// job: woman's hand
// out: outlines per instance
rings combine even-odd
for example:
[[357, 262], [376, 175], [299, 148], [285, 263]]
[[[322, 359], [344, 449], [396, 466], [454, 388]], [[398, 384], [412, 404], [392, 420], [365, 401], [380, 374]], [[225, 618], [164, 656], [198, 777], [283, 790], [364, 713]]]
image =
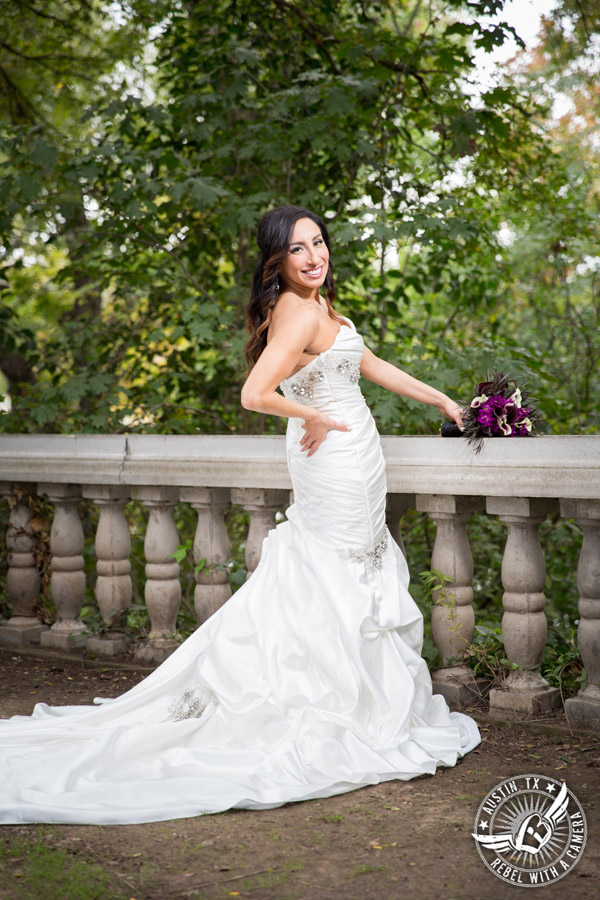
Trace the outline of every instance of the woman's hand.
[[446, 416], [457, 424], [462, 431], [464, 429], [462, 417], [462, 409], [456, 402], [447, 397], [446, 397], [444, 401], [439, 407], [441, 412]]
[[345, 424], [339, 423], [323, 413], [316, 410], [306, 417], [302, 424], [305, 433], [300, 442], [302, 450], [308, 450], [308, 457], [312, 456], [325, 439], [329, 430], [351, 431], [351, 427]]

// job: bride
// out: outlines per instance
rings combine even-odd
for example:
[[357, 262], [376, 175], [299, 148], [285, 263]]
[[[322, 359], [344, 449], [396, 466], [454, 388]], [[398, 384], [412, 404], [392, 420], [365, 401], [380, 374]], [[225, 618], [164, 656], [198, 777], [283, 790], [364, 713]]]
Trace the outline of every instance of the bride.
[[154, 672], [118, 698], [94, 698], [94, 705], [53, 707], [37, 702], [31, 716], [16, 716], [0, 722], [0, 823], [139, 823], [217, 813], [231, 808], [268, 809], [293, 801], [328, 797], [387, 780], [406, 780], [451, 765], [481, 742], [474, 719], [449, 710], [442, 696], [433, 694], [429, 672], [422, 657], [423, 619], [407, 588], [409, 579], [405, 558], [385, 525], [386, 476], [379, 436], [358, 384], [360, 375], [394, 392], [435, 406], [460, 425], [460, 409], [445, 395], [373, 355], [350, 320], [335, 312], [329, 235], [322, 219], [301, 207], [287, 206], [267, 212], [258, 229], [259, 258], [246, 318], [251, 334], [245, 349], [249, 372], [241, 397], [245, 408], [288, 417], [286, 447], [295, 498], [285, 518], [264, 540], [260, 562], [252, 577]]

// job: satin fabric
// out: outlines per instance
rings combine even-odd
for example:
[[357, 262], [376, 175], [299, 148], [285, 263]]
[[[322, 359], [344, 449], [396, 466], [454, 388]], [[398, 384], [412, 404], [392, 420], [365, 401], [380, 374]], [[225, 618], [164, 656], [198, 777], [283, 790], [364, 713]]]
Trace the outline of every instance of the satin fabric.
[[300, 448], [301, 418], [288, 421], [287, 452], [295, 499], [285, 518], [263, 541], [260, 563], [251, 578], [146, 679], [116, 699], [94, 698], [94, 705], [53, 707], [37, 702], [32, 715], [0, 720], [0, 823], [46, 822], [91, 824], [140, 823], [215, 813], [231, 808], [267, 809], [292, 801], [328, 797], [387, 780], [406, 780], [451, 765], [481, 742], [474, 719], [449, 709], [442, 696], [432, 694], [430, 674], [422, 657], [423, 619], [407, 588], [409, 579], [405, 558], [385, 526], [385, 466], [379, 436], [355, 377], [365, 345], [349, 319], [330, 348], [281, 385], [282, 392], [297, 399], [301, 386], [311, 395], [310, 403], [353, 428], [349, 432], [332, 431], [311, 458]]

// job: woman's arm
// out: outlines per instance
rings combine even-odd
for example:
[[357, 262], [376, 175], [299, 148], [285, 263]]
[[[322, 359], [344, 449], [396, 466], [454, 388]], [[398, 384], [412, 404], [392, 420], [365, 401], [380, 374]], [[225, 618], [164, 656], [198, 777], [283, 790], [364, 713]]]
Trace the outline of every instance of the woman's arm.
[[283, 309], [278, 317], [276, 325], [272, 324], [272, 338], [264, 349], [250, 373], [242, 389], [241, 402], [244, 408], [260, 412], [288, 417], [304, 417], [311, 412], [311, 407], [289, 400], [277, 393], [276, 389], [282, 380], [290, 375], [298, 363], [304, 350], [314, 339], [318, 332], [318, 320], [316, 312], [309, 309], [296, 310], [295, 316], [290, 309]]
[[462, 426], [461, 408], [445, 394], [425, 383], [420, 381], [392, 364], [378, 357], [369, 349], [365, 348], [360, 368], [361, 374], [366, 378], [393, 392], [417, 401], [436, 406], [446, 416]]

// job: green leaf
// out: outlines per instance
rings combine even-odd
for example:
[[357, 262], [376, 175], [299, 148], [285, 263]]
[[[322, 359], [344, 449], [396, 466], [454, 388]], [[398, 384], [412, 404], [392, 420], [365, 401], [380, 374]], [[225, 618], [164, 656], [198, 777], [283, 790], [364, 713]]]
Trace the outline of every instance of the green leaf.
[[31, 160], [38, 166], [43, 169], [51, 169], [56, 165], [58, 153], [56, 149], [41, 139], [38, 139], [34, 142], [32, 151], [30, 155]]

